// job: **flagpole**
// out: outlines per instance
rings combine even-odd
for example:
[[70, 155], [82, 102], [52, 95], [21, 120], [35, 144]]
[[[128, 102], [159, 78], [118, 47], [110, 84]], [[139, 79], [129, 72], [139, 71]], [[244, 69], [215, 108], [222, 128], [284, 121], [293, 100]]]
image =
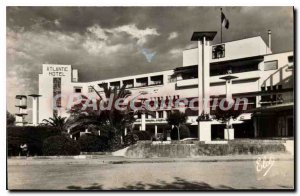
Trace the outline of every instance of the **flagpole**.
[[222, 8], [220, 8], [221, 14], [221, 45], [222, 43]]

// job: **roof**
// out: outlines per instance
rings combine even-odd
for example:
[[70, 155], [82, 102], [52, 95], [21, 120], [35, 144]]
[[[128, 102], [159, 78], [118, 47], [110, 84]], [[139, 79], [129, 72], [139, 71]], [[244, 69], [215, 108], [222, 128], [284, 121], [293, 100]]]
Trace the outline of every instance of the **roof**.
[[236, 76], [228, 75], [226, 76], [220, 77], [220, 79], [229, 80], [235, 79], [239, 78]]
[[173, 70], [176, 72], [189, 70], [193, 70], [198, 68], [198, 65], [190, 65], [192, 66], [188, 66], [178, 67]]
[[40, 97], [42, 95], [35, 94], [31, 94], [27, 96], [36, 97]]
[[16, 95], [16, 97], [14, 98], [19, 99], [26, 98], [26, 95]]
[[206, 38], [206, 40], [211, 41], [214, 39], [217, 33], [217, 31], [202, 31], [198, 32], [194, 32], [192, 36], [191, 41], [198, 41], [203, 39], [204, 36]]
[[203, 37], [206, 37], [207, 42], [208, 41], [212, 41], [217, 33], [216, 31], [203, 31], [201, 32], [194, 32], [192, 36], [191, 41], [198, 41], [203, 39]]
[[252, 109], [253, 110], [249, 110], [249, 112], [272, 112], [270, 111], [278, 112], [284, 110], [293, 109], [294, 107], [294, 103], [292, 102], [288, 102], [290, 103], [284, 103], [275, 105], [265, 106], [260, 107]]

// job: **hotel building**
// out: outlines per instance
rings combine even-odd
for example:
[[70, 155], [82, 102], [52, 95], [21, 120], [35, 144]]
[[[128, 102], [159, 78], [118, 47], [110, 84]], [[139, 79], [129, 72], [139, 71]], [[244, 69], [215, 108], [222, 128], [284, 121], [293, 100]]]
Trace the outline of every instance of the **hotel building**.
[[[294, 83], [293, 52], [288, 52], [273, 54], [270, 47], [271, 43], [271, 35], [269, 31], [269, 44], [267, 45], [260, 36], [233, 41], [215, 45], [209, 45], [217, 32], [195, 32], [191, 41], [198, 41], [198, 47], [182, 51], [182, 66], [175, 69], [116, 78], [87, 82], [80, 82], [77, 69], [73, 69], [71, 65], [43, 64], [42, 72], [39, 76], [39, 88], [38, 109], [35, 122], [41, 123], [43, 119], [47, 119], [55, 114], [68, 117], [70, 115], [63, 109], [67, 106], [63, 98], [58, 100], [61, 110], [53, 110], [53, 97], [58, 94], [66, 97], [74, 92], [85, 95], [96, 94], [91, 85], [101, 94], [103, 90], [98, 84], [119, 88], [126, 83], [126, 88], [132, 92], [132, 96], [136, 96], [142, 92], [147, 92], [147, 99], [156, 100], [186, 98], [190, 100], [195, 97], [210, 98], [215, 97], [220, 98], [225, 97], [230, 89], [233, 98], [248, 98], [247, 110], [233, 121], [234, 138], [275, 137], [292, 137], [294, 133], [293, 113], [294, 109]], [[201, 112], [212, 114], [211, 108], [203, 107], [203, 111], [194, 110], [185, 107], [184, 111], [188, 116], [187, 123], [191, 132], [191, 137], [197, 137], [205, 141], [224, 137], [224, 125], [215, 120], [201, 123], [196, 121]], [[155, 135], [160, 134], [169, 129], [166, 119], [171, 109], [155, 110], [155, 116], [147, 115], [145, 119], [145, 129]], [[141, 115], [134, 123], [134, 129], [143, 131]], [[226, 86], [226, 82], [223, 78], [229, 75], [235, 77], [230, 82], [230, 87]]]

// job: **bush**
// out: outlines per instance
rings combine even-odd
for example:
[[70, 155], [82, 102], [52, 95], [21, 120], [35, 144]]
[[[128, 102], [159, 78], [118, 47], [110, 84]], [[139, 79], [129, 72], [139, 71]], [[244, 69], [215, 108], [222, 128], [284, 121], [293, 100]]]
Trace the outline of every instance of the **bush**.
[[57, 135], [59, 136], [52, 136], [46, 139], [43, 144], [43, 154], [47, 156], [62, 155], [79, 155], [80, 153], [80, 148], [77, 142], [73, 140], [72, 139], [62, 135]]
[[109, 146], [108, 145], [108, 138], [101, 136], [99, 136], [88, 134], [81, 136], [78, 141], [80, 147], [80, 151], [83, 152], [102, 152], [107, 150]]
[[50, 136], [61, 135], [61, 133], [59, 129], [53, 127], [31, 126], [23, 126], [25, 127], [17, 126], [8, 126], [7, 129], [7, 140], [8, 152], [8, 156], [18, 156], [21, 151], [20, 146], [21, 145], [26, 143], [28, 147], [29, 155], [43, 155], [42, 151], [43, 141]]
[[[190, 136], [190, 132], [189, 128], [185, 125], [180, 125], [179, 130], [180, 134], [179, 132], [180, 136], [180, 140], [185, 138], [189, 138]], [[174, 127], [171, 131], [171, 132], [170, 136], [172, 140], [178, 140], [178, 131], [176, 127]]]
[[151, 135], [146, 131], [133, 131], [135, 132], [131, 132], [127, 134], [124, 138], [124, 143], [126, 146], [134, 144], [138, 141], [145, 140], [151, 140]]

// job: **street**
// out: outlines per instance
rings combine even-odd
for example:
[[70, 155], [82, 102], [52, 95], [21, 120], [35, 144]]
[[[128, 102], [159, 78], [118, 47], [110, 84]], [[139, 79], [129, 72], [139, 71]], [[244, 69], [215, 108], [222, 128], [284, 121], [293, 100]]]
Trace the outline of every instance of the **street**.
[[291, 189], [294, 185], [294, 171], [293, 160], [276, 160], [272, 166], [268, 170], [264, 177], [261, 172], [257, 172], [256, 161], [210, 162], [183, 161], [175, 162], [132, 162], [128, 163], [116, 162], [109, 164], [102, 163], [101, 159], [55, 160], [12, 160], [8, 159], [8, 189], [13, 190], [21, 189], [38, 190], [72, 190], [89, 189], [108, 190], [112, 189], [117, 190], [128, 190], [137, 189], [142, 190], [146, 189], [159, 190], [165, 189], [169, 190], [180, 189], [198, 190], [229, 189]]

